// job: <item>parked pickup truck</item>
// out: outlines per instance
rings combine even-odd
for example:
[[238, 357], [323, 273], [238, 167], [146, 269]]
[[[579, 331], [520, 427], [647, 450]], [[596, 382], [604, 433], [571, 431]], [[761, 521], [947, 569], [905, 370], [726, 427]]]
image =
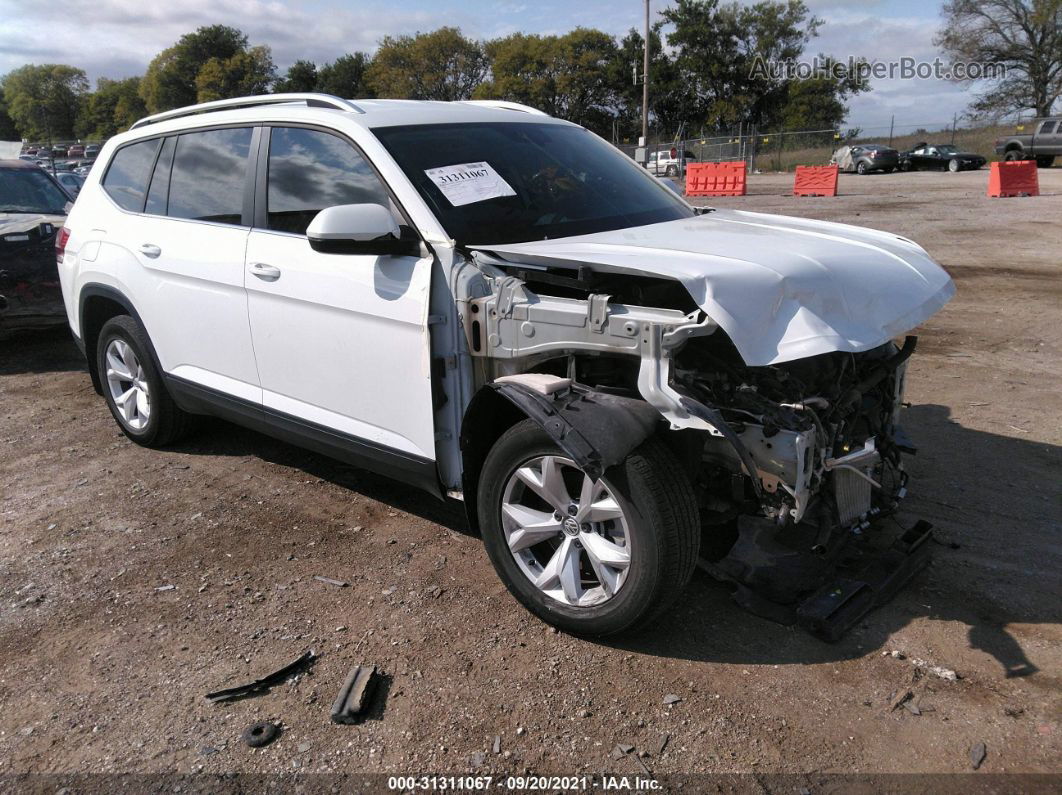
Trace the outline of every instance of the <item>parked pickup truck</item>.
[[[1035, 159], [1040, 168], [1050, 168], [1056, 156], [1062, 155], [1062, 117], [1054, 117], [1034, 121], [1018, 127], [1015, 135], [997, 139], [995, 143], [995, 152], [1005, 160], [1020, 160]], [[1031, 128], [1033, 132], [1025, 132], [1026, 128]]]

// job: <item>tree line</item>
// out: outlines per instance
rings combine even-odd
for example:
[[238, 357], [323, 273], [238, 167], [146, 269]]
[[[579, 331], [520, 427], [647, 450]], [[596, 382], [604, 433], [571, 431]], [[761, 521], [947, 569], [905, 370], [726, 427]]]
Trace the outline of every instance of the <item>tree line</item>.
[[[84, 70], [64, 64], [26, 65], [0, 78], [0, 139], [58, 140], [72, 138], [103, 139], [125, 129], [144, 115], [209, 100], [271, 92], [320, 91], [348, 98], [402, 98], [436, 100], [503, 99], [523, 103], [583, 125], [611, 139], [634, 140], [640, 132], [643, 37], [634, 29], [619, 39], [596, 29], [578, 28], [562, 35], [514, 34], [486, 41], [473, 40], [453, 26], [416, 34], [384, 37], [374, 55], [356, 51], [321, 64], [300, 59], [280, 74], [268, 46], [251, 44], [243, 31], [214, 24], [187, 34], [152, 60], [143, 76], [117, 80], [101, 77], [92, 91]], [[665, 141], [681, 132], [694, 136], [750, 124], [761, 130], [838, 128], [845, 120], [849, 98], [870, 88], [860, 75], [778, 75], [753, 68], [756, 62], [796, 60], [805, 57], [823, 22], [800, 0], [762, 0], [750, 6], [719, 0], [679, 0], [662, 12], [650, 32], [650, 114], [652, 135]], [[1001, 54], [997, 20], [986, 20], [975, 2], [950, 0], [945, 30], [963, 30], [963, 36], [942, 35], [940, 45], [955, 57], [1010, 60], [1007, 101], [1018, 107], [1050, 108], [1062, 79], [1062, 47], [1057, 50], [1059, 0], [993, 0], [1020, 9], [1031, 3], [1042, 10], [1028, 23], [1031, 37], [1048, 42], [1048, 52], [1013, 41], [1015, 52]], [[1022, 54], [1030, 47], [1031, 78], [1022, 83]], [[1015, 87], [1027, 84], [1030, 97], [1014, 96]], [[980, 40], [975, 36], [979, 24], [986, 28]], [[980, 52], [971, 42], [979, 40], [984, 46]]]

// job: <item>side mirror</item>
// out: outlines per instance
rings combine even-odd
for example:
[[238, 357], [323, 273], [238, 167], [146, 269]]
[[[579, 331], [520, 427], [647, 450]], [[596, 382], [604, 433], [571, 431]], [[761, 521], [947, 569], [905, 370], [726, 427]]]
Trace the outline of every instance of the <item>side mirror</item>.
[[313, 218], [307, 229], [307, 238], [312, 249], [321, 253], [347, 254], [398, 255], [419, 253], [418, 240], [403, 239], [400, 228], [390, 211], [382, 205], [371, 203], [333, 206], [323, 209]]

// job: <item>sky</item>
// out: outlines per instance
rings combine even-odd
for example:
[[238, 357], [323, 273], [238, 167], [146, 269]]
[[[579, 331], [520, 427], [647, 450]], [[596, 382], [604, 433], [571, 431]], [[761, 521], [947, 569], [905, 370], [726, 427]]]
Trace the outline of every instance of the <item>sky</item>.
[[[352, 51], [373, 51], [382, 36], [414, 33], [452, 24], [474, 38], [492, 38], [515, 32], [560, 34], [578, 26], [598, 28], [617, 35], [644, 24], [643, 0], [421, 0], [346, 2], [339, 0], [176, 0], [51, 0], [43, 5], [37, 0], [0, 0], [0, 75], [28, 63], [65, 63], [84, 68], [93, 84], [99, 76], [118, 78], [142, 74], [151, 57], [197, 26], [220, 23], [236, 26], [248, 34], [251, 44], [268, 44], [281, 71], [300, 57], [320, 63]], [[888, 62], [906, 56], [932, 61], [938, 52], [931, 42], [940, 22], [940, 0], [805, 0], [816, 16], [826, 20], [808, 54], [822, 52], [841, 59], [860, 56]], [[920, 127], [941, 128], [972, 101], [971, 89], [941, 80], [896, 80], [872, 80], [873, 91], [851, 99], [847, 127], [858, 126], [867, 133], [886, 132], [894, 115], [897, 134]], [[667, 4], [662, 0], [652, 0], [653, 16]]]

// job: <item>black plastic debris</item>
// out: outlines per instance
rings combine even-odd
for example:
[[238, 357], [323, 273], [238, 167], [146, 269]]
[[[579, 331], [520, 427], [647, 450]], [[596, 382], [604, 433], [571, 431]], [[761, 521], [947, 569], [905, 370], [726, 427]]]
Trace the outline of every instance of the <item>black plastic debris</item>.
[[343, 724], [352, 724], [358, 721], [369, 702], [376, 682], [376, 666], [357, 666], [350, 671], [331, 708], [331, 719], [334, 723]]
[[308, 650], [296, 660], [265, 676], [252, 682], [206, 694], [206, 698], [212, 702], [219, 703], [243, 698], [269, 690], [271, 687], [284, 681], [291, 675], [310, 663], [314, 658], [313, 650]]

